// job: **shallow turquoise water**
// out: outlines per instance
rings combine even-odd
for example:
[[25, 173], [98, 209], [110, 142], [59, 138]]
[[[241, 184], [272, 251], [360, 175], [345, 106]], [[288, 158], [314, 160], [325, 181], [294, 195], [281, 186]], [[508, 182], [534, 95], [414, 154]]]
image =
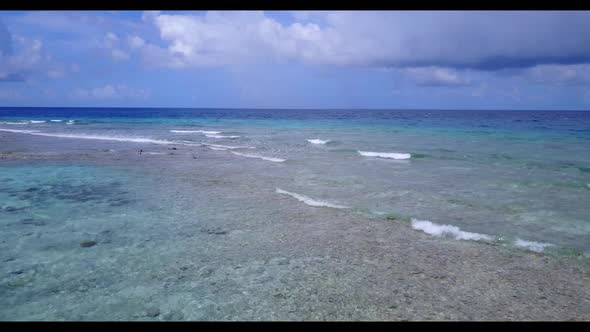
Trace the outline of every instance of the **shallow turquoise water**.
[[[178, 144], [201, 150], [200, 144], [214, 144], [202, 153], [215, 156], [228, 172], [240, 173], [239, 181], [257, 190], [273, 190], [277, 188], [313, 199], [346, 206], [351, 210], [379, 216], [394, 214], [459, 227], [462, 231], [486, 234], [490, 236], [541, 242], [588, 252], [590, 247], [590, 115], [583, 112], [384, 111], [208, 110], [25, 109], [18, 110], [0, 109], [0, 128], [54, 140], [54, 151], [74, 151], [81, 142], [99, 147], [116, 142], [122, 149], [154, 151], [154, 159], [167, 147]], [[94, 170], [77, 166], [25, 166], [5, 166], [0, 175], [2, 201], [4, 208], [1, 217], [7, 223], [44, 216], [52, 220], [68, 220], [90, 212], [100, 214], [95, 219], [112, 219], [118, 210], [131, 208], [134, 204], [132, 187], [140, 191], [167, 192], [156, 186], [147, 188], [125, 173], [108, 174], [108, 167], [96, 166]], [[362, 156], [359, 151], [412, 154], [408, 161]], [[221, 215], [226, 207], [224, 202], [212, 200], [201, 208], [210, 209], [209, 216]], [[171, 206], [163, 209], [173, 216], [181, 210]], [[327, 144], [311, 144], [308, 139], [330, 140]], [[215, 135], [199, 132], [171, 132], [172, 131], [218, 131]], [[236, 195], [250, 195], [237, 186]], [[297, 202], [302, 209], [309, 208], [305, 201]], [[193, 176], [208, 176], [195, 169]], [[30, 120], [47, 122], [33, 124]], [[141, 216], [142, 208], [134, 212]]]

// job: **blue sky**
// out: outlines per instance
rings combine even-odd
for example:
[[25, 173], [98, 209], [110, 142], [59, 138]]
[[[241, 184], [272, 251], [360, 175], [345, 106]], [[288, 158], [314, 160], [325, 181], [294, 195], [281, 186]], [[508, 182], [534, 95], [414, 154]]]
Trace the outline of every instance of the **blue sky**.
[[354, 12], [275, 12], [248, 11], [244, 12], [104, 12], [94, 11], [72, 12], [16, 12], [0, 11], [0, 106], [226, 107], [263, 108], [378, 108], [481, 109], [590, 109], [590, 12], [449, 12]]

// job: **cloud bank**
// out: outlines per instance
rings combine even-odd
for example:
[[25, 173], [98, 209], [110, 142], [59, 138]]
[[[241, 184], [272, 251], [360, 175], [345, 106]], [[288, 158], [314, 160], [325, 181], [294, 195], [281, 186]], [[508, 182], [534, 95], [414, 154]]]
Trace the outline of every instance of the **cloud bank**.
[[323, 12], [308, 14], [294, 13], [295, 22], [283, 23], [263, 12], [207, 12], [203, 14], [165, 14], [157, 12], [144, 15], [144, 20], [157, 27], [163, 46], [145, 44], [140, 47], [150, 47], [159, 59], [168, 59], [162, 65], [176, 67], [222, 65], [260, 61], [288, 62], [293, 61], [309, 64], [345, 65], [383, 67], [435, 67], [461, 69], [490, 70], [530, 67], [545, 64], [562, 64], [566, 65], [590, 62], [590, 34], [582, 32], [590, 30], [590, 12], [400, 12], [363, 12]]

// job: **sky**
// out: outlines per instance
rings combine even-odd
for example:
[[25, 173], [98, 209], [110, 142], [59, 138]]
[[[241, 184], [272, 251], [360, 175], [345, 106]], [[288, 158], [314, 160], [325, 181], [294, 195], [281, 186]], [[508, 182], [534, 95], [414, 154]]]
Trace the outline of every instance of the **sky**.
[[222, 108], [483, 109], [549, 109], [590, 110], [590, 11], [458, 11], [265, 11], [171, 11], [121, 11], [1, 11], [0, 16], [0, 106], [83, 107], [177, 107]]

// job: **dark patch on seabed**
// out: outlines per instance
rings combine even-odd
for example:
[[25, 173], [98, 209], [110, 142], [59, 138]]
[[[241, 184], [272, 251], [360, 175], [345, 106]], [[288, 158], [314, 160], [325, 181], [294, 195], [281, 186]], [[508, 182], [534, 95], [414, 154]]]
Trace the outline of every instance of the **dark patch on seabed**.
[[56, 200], [77, 204], [84, 203], [98, 203], [107, 204], [113, 206], [124, 206], [132, 203], [134, 200], [128, 197], [128, 192], [123, 190], [121, 183], [114, 182], [106, 184], [85, 184], [75, 185], [64, 183], [53, 183], [37, 187], [30, 187], [26, 189], [20, 189], [0, 188], [0, 192], [3, 192], [16, 199], [30, 204], [30, 206], [19, 207], [9, 206], [4, 206], [0, 208], [0, 212], [21, 212], [27, 210], [32, 206], [39, 207], [54, 204]]

